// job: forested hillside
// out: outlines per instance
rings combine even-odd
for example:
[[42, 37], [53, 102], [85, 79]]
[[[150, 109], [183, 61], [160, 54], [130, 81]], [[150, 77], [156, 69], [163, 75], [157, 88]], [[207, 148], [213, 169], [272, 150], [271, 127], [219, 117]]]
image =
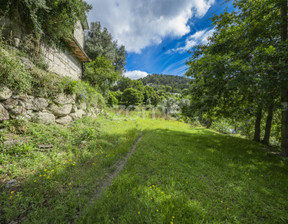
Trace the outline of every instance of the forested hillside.
[[154, 75], [149, 75], [143, 78], [139, 79], [139, 80], [143, 82], [144, 85], [151, 84], [158, 86], [159, 85], [171, 86], [172, 88], [172, 90], [182, 90], [186, 88], [189, 88], [189, 85], [191, 81], [191, 79], [186, 78], [186, 77], [170, 75], [158, 74], [152, 74]]

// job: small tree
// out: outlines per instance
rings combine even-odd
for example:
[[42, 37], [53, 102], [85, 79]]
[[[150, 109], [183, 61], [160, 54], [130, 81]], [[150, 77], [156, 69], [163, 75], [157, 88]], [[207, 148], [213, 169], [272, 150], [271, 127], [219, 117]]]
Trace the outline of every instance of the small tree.
[[115, 72], [115, 67], [113, 66], [111, 61], [110, 61], [106, 58], [102, 56], [101, 56], [99, 57], [98, 57], [93, 61], [85, 65], [85, 70], [84, 74], [83, 79], [88, 81], [92, 86], [96, 88], [105, 96], [107, 96], [110, 87], [120, 78], [120, 74], [119, 72]]
[[123, 103], [127, 106], [132, 105], [139, 105], [143, 102], [144, 98], [143, 94], [138, 90], [131, 88], [126, 89], [123, 93], [122, 98]]
[[112, 107], [118, 104], [118, 100], [117, 97], [118, 93], [116, 92], [109, 92], [109, 94], [107, 102], [108, 106]]

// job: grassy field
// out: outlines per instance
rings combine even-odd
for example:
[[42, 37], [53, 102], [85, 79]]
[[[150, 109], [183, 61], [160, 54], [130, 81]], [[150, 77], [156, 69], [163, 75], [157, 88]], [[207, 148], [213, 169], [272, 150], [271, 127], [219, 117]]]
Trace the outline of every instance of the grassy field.
[[[96, 121], [85, 119], [65, 128], [58, 126], [45, 126], [33, 124], [29, 126], [29, 130], [22, 138], [26, 139], [26, 144], [9, 149], [2, 148], [1, 155], [1, 198], [0, 223], [8, 223], [13, 220], [29, 223], [150, 223], [288, 223], [288, 162], [283, 159], [266, 152], [262, 145], [243, 139], [218, 133], [202, 128], [194, 128], [178, 121], [143, 119], [114, 119], [100, 118]], [[139, 136], [143, 136], [137, 145], [135, 153], [130, 158], [122, 171], [100, 197], [96, 199], [97, 189], [116, 168], [115, 164], [128, 153]], [[46, 152], [38, 151], [37, 144], [53, 144], [53, 150]], [[17, 179], [19, 185], [7, 190], [3, 185], [9, 179]]]

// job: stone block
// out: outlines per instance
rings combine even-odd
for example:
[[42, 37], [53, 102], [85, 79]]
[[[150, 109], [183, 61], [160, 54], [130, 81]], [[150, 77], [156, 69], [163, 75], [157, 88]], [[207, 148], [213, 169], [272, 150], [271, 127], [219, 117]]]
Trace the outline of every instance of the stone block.
[[72, 104], [66, 104], [62, 106], [58, 106], [53, 104], [53, 105], [50, 106], [49, 110], [51, 110], [54, 115], [59, 116], [65, 116], [71, 113], [72, 108]]
[[78, 119], [82, 118], [82, 116], [86, 115], [86, 112], [85, 111], [80, 109], [81, 110], [77, 110], [76, 112], [70, 114], [70, 116], [74, 119]]
[[6, 110], [10, 110], [18, 106], [19, 105], [19, 101], [11, 98], [7, 99], [7, 100], [2, 102], [2, 103]]
[[48, 107], [49, 104], [47, 100], [43, 98], [34, 98], [32, 102], [31, 108], [29, 108], [35, 111], [40, 111]]
[[76, 96], [75, 94], [71, 95], [67, 95], [65, 94], [61, 93], [57, 95], [53, 100], [55, 103], [64, 105], [67, 104], [75, 104]]
[[70, 124], [73, 120], [72, 121], [72, 116], [71, 118], [68, 114], [67, 116], [56, 119], [56, 123], [64, 125], [66, 124]]
[[9, 117], [9, 112], [4, 108], [2, 104], [0, 104], [0, 120], [7, 120], [11, 117]]
[[4, 86], [0, 86], [0, 101], [6, 100], [10, 98], [12, 96], [12, 92], [8, 87]]
[[40, 113], [36, 113], [33, 118], [34, 121], [40, 123], [47, 124], [51, 123], [55, 123], [55, 116], [53, 114], [45, 112], [38, 112]]

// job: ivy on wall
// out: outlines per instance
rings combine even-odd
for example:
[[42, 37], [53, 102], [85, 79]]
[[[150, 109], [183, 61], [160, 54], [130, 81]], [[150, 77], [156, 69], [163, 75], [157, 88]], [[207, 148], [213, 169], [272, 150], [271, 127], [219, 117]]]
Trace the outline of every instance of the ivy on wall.
[[79, 19], [84, 23], [86, 20], [86, 13], [92, 9], [92, 6], [87, 4], [84, 0], [11, 0], [0, 0], [0, 17], [9, 19], [13, 22], [20, 24], [23, 29], [34, 37], [38, 42], [40, 41], [45, 42], [51, 46], [55, 46], [61, 44], [63, 40], [62, 38], [72, 36], [75, 24]]

